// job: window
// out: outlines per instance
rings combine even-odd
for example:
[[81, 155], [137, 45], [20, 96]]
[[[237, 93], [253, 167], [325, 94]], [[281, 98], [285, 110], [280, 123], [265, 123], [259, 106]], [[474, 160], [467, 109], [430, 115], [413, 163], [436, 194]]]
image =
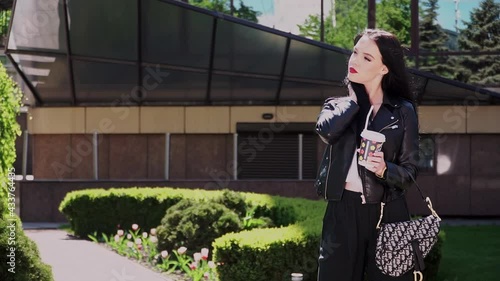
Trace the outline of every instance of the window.
[[433, 172], [435, 165], [435, 146], [434, 137], [431, 135], [421, 135], [419, 142], [419, 168], [421, 172]]

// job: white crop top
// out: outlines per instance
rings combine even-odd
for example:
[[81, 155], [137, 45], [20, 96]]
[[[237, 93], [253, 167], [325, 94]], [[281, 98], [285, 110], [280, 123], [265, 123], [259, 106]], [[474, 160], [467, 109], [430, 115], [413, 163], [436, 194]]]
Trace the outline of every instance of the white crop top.
[[362, 182], [360, 177], [358, 173], [357, 158], [357, 152], [355, 149], [353, 156], [352, 162], [347, 175], [346, 182], [346, 183], [350, 183], [348, 185], [348, 190], [359, 192], [363, 193]]

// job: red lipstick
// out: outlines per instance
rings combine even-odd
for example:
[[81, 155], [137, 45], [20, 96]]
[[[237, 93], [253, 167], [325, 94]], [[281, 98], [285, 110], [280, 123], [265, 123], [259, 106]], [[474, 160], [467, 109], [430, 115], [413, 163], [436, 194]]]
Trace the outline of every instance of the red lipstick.
[[349, 70], [350, 73], [359, 73], [356, 71], [357, 70], [352, 67], [350, 67]]

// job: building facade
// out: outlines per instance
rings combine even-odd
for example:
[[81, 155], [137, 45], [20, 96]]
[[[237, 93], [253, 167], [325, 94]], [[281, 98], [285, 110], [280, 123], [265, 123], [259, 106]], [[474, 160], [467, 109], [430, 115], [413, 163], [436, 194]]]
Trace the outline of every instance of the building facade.
[[[100, 6], [95, 2], [71, 1], [66, 5], [43, 6], [37, 1], [26, 1], [15, 10], [6, 53], [22, 83], [27, 109], [19, 119], [24, 133], [18, 140], [18, 158], [16, 169], [23, 178], [20, 182], [21, 218], [25, 221], [64, 221], [57, 208], [64, 195], [71, 190], [95, 187], [168, 186], [213, 189], [229, 189], [315, 199], [314, 180], [324, 146], [312, 131], [324, 98], [346, 94], [342, 84], [346, 71], [348, 51], [290, 34], [193, 7], [177, 1], [148, 0], [113, 6], [113, 13], [105, 17], [88, 18], [81, 16]], [[446, 216], [500, 216], [500, 209], [495, 200], [500, 194], [500, 94], [409, 69], [417, 100], [421, 138], [419, 183], [431, 198], [439, 214]], [[50, 15], [42, 32], [29, 37], [19, 25], [36, 13]], [[412, 211], [418, 214], [426, 213], [426, 208], [412, 189], [408, 197]]]

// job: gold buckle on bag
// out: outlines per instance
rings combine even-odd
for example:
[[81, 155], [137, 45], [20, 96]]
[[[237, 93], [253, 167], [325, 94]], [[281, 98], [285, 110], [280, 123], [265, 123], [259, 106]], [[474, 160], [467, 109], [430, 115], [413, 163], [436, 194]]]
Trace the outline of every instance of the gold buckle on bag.
[[423, 281], [423, 276], [422, 272], [418, 271], [413, 271], [414, 277], [414, 281]]

